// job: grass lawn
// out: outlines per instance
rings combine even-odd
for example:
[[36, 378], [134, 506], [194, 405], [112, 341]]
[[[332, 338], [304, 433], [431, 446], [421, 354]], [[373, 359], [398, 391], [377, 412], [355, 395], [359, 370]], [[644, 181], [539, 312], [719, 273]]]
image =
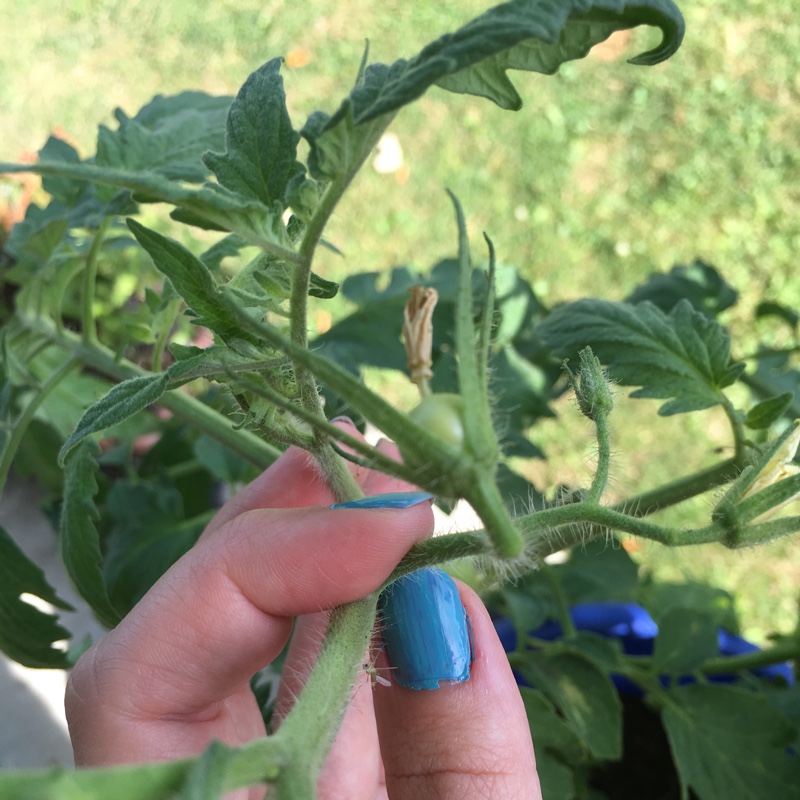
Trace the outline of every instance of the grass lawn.
[[[762, 297], [800, 309], [797, 257], [800, 248], [800, 21], [795, 0], [699, 0], [683, 3], [688, 33], [683, 47], [671, 61], [654, 68], [630, 67], [623, 59], [651, 46], [656, 33], [645, 30], [616, 38], [583, 62], [568, 64], [553, 78], [519, 73], [513, 77], [526, 104], [518, 114], [499, 111], [486, 101], [434, 91], [399, 117], [393, 129], [403, 152], [403, 168], [389, 173], [367, 168], [339, 210], [327, 234], [348, 257], [322, 256], [322, 271], [339, 278], [349, 269], [380, 269], [403, 263], [425, 268], [455, 250], [452, 212], [443, 190], [450, 187], [464, 204], [478, 253], [481, 231], [490, 232], [502, 261], [517, 265], [547, 304], [588, 294], [619, 300], [651, 272], [701, 258], [715, 265], [740, 293], [740, 303], [722, 317], [734, 333], [738, 355], [753, 347], [752, 309]], [[330, 111], [352, 83], [367, 36], [373, 59], [388, 61], [411, 55], [435, 36], [458, 26], [486, 7], [472, 0], [453, 5], [343, 0], [339, 3], [236, 0], [172, 4], [148, 0], [31, 0], [26, 4], [0, 0], [0, 159], [17, 160], [35, 152], [54, 129], [74, 142], [84, 154], [92, 154], [97, 123], [111, 124], [115, 105], [132, 115], [155, 94], [195, 89], [232, 94], [254, 68], [275, 55], [286, 55], [285, 83], [296, 128], [317, 107]], [[707, 548], [676, 552], [646, 546], [637, 556], [660, 576], [703, 575], [726, 588], [740, 590], [749, 634], [760, 639], [773, 625], [786, 630], [796, 620], [793, 593], [800, 577], [796, 543], [785, 542], [742, 554]], [[692, 458], [699, 463], [730, 443], [724, 426], [713, 412], [654, 421], [650, 401], [628, 401], [614, 421], [619, 453], [615, 493], [639, 492], [687, 469]], [[588, 430], [567, 406], [558, 422], [547, 422], [533, 435], [551, 454], [549, 463], [536, 466], [536, 481], [550, 482], [578, 475], [586, 468]], [[709, 505], [702, 500], [680, 514], [695, 517]]]

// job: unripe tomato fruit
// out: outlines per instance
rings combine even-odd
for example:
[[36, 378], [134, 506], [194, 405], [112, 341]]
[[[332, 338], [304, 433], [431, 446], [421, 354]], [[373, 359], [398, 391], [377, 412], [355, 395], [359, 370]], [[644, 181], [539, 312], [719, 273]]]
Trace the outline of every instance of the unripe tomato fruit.
[[460, 450], [463, 446], [464, 439], [463, 416], [463, 404], [461, 396], [456, 394], [433, 394], [423, 398], [419, 404], [410, 412], [409, 417], [433, 435], [455, 448]]

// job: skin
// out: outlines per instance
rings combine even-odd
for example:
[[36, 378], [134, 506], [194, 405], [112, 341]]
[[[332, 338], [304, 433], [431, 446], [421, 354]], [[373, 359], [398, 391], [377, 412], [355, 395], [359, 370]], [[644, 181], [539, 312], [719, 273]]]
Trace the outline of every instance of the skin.
[[[359, 598], [376, 589], [413, 544], [432, 534], [433, 516], [428, 502], [403, 510], [329, 509], [334, 499], [308, 455], [293, 448], [220, 510], [195, 547], [171, 567], [118, 626], [83, 655], [70, 676], [65, 703], [77, 766], [97, 766], [197, 756], [215, 738], [234, 746], [265, 735], [263, 720], [249, 686], [249, 677], [280, 654], [296, 622], [276, 709], [278, 721], [287, 714], [314, 661], [330, 608]], [[469, 681], [427, 692], [377, 685], [363, 671], [356, 682], [350, 705], [319, 780], [320, 800], [423, 800], [443, 797], [541, 800], [528, 721], [507, 659], [482, 602], [468, 586], [458, 587], [473, 628], [474, 660]], [[367, 495], [413, 488], [387, 476], [353, 466], [355, 477]], [[229, 793], [235, 800], [262, 800], [264, 786]], [[377, 669], [383, 677], [392, 673], [382, 654], [377, 655]], [[384, 441], [379, 447], [396, 458], [394, 446]]]

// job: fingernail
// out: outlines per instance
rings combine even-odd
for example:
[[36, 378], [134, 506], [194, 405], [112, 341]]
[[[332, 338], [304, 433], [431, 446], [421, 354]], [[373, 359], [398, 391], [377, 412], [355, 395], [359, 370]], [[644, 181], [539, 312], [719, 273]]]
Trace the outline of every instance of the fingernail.
[[355, 424], [351, 418], [345, 415], [341, 415], [331, 419], [331, 423], [343, 422], [355, 427]]
[[380, 494], [361, 498], [357, 500], [349, 501], [332, 505], [331, 509], [357, 508], [368, 509], [398, 509], [407, 508], [433, 498], [430, 493], [418, 491], [400, 492]]
[[433, 690], [439, 688], [440, 682], [459, 683], [469, 679], [472, 656], [468, 619], [455, 582], [448, 574], [438, 568], [424, 568], [400, 578], [385, 589], [381, 596], [382, 634], [393, 677], [400, 686], [417, 690]]

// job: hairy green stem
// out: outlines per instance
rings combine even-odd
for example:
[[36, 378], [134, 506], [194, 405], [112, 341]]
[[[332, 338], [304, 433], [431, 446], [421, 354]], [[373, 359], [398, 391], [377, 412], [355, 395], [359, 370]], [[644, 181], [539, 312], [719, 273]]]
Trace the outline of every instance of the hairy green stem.
[[463, 407], [464, 439], [465, 448], [476, 461], [488, 471], [496, 464], [498, 456], [497, 440], [492, 425], [487, 385], [488, 377], [486, 371], [480, 369], [480, 355], [476, 348], [478, 344], [473, 316], [473, 306], [472, 271], [465, 219], [460, 203], [452, 192], [448, 192], [454, 207], [458, 233], [458, 262], [457, 297], [455, 313], [455, 336], [457, 355], [457, 365], [460, 395], [465, 399]]
[[[280, 451], [249, 431], [234, 428], [230, 420], [195, 398], [181, 391], [169, 391], [159, 400], [159, 404], [184, 419], [188, 420], [200, 430], [228, 447], [259, 468], [266, 468], [279, 457]], [[44, 320], [17, 315], [17, 320], [27, 328], [46, 337], [55, 345], [65, 350], [86, 366], [117, 382], [130, 378], [149, 374], [137, 365], [125, 359], [119, 358], [109, 349], [100, 343], [84, 344], [80, 337], [69, 331], [58, 332], [52, 324], [45, 324]]]
[[648, 492], [629, 498], [614, 505], [613, 510], [625, 513], [631, 516], [643, 517], [719, 487], [729, 482], [739, 474], [744, 464], [734, 457]]
[[[89, 800], [102, 800], [112, 797], [117, 800], [169, 800], [177, 796], [191, 775], [193, 767], [203, 760], [202, 756], [195, 759], [184, 759], [143, 764], [71, 770], [60, 767], [34, 770], [0, 770], [0, 798], [53, 798], [80, 797]], [[205, 753], [219, 756], [226, 790], [274, 781], [288, 757], [280, 737], [254, 740], [238, 749], [230, 749], [215, 742]]]
[[[720, 525], [711, 525], [703, 528], [686, 530], [657, 525], [597, 504], [582, 501], [575, 503], [541, 510], [525, 516], [516, 518], [516, 525], [526, 538], [539, 534], [549, 536], [548, 531], [562, 526], [587, 524], [599, 526], [614, 531], [622, 531], [670, 546], [708, 543], [721, 540], [727, 533]], [[589, 531], [588, 536], [596, 535]]]
[[[352, 180], [395, 115], [388, 115], [378, 124], [373, 123], [372, 135], [365, 138], [360, 151], [347, 172], [337, 177], [327, 186], [319, 203], [307, 225], [298, 252], [299, 259], [292, 273], [290, 296], [290, 340], [304, 349], [308, 344], [308, 299], [309, 285], [314, 255], [325, 228], [335, 208]], [[299, 391], [301, 403], [305, 409], [319, 417], [324, 418], [316, 381], [306, 365], [295, 362], [295, 380]], [[325, 476], [332, 486], [346, 481], [339, 458], [326, 442], [316, 454], [323, 472], [330, 467], [334, 472]]]
[[[496, 271], [496, 257], [494, 245], [490, 238], [484, 232], [484, 237], [489, 253], [489, 265], [486, 273], [487, 285], [485, 302], [481, 314], [478, 349], [477, 368], [478, 375], [488, 376], [490, 354], [496, 295], [495, 275]], [[488, 390], [488, 379], [484, 379], [482, 385], [487, 396], [485, 402], [489, 405]]]
[[[366, 442], [351, 435], [345, 430], [327, 421], [327, 419], [311, 413], [291, 401], [266, 385], [256, 383], [238, 375], [235, 379], [244, 389], [271, 402], [303, 420], [320, 432], [361, 454], [365, 459], [356, 463], [371, 469], [377, 469], [414, 485], [417, 477], [413, 470], [386, 455]], [[345, 458], [341, 453], [337, 453], [340, 457]]]
[[606, 413], [599, 412], [594, 420], [598, 445], [598, 459], [596, 471], [586, 498], [586, 502], [599, 503], [604, 492], [609, 478], [611, 454], [610, 445], [610, 438]]
[[350, 699], [355, 677], [369, 647], [375, 617], [378, 596], [376, 592], [359, 601], [333, 610], [320, 655], [296, 704], [281, 725], [277, 735], [295, 757], [279, 775], [276, 785], [278, 800], [315, 800], [318, 776]]
[[522, 552], [524, 544], [523, 537], [518, 529], [514, 525], [506, 508], [496, 484], [492, 478], [480, 474], [475, 476], [475, 484], [465, 493], [469, 502], [486, 526], [486, 530], [492, 541], [497, 554], [504, 558], [514, 558]]
[[318, 445], [313, 447], [310, 451], [314, 457], [337, 502], [345, 502], [363, 497], [363, 492], [350, 470], [345, 460], [335, 451], [327, 437]]
[[100, 224], [94, 236], [86, 261], [84, 273], [82, 300], [82, 339], [85, 344], [96, 344], [97, 338], [94, 315], [94, 306], [98, 259], [99, 253], [108, 227], [111, 221], [111, 217], [105, 217]]
[[483, 530], [466, 532], [439, 536], [421, 542], [413, 546], [387, 579], [382, 588], [390, 584], [395, 580], [420, 568], [442, 564], [459, 558], [489, 554], [492, 549], [491, 541]]
[[65, 360], [57, 370], [52, 373], [37, 391], [15, 422], [5, 448], [0, 459], [0, 498], [2, 496], [11, 466], [24, 436], [38, 409], [55, 388], [75, 369], [79, 366], [79, 363], [73, 356]]

